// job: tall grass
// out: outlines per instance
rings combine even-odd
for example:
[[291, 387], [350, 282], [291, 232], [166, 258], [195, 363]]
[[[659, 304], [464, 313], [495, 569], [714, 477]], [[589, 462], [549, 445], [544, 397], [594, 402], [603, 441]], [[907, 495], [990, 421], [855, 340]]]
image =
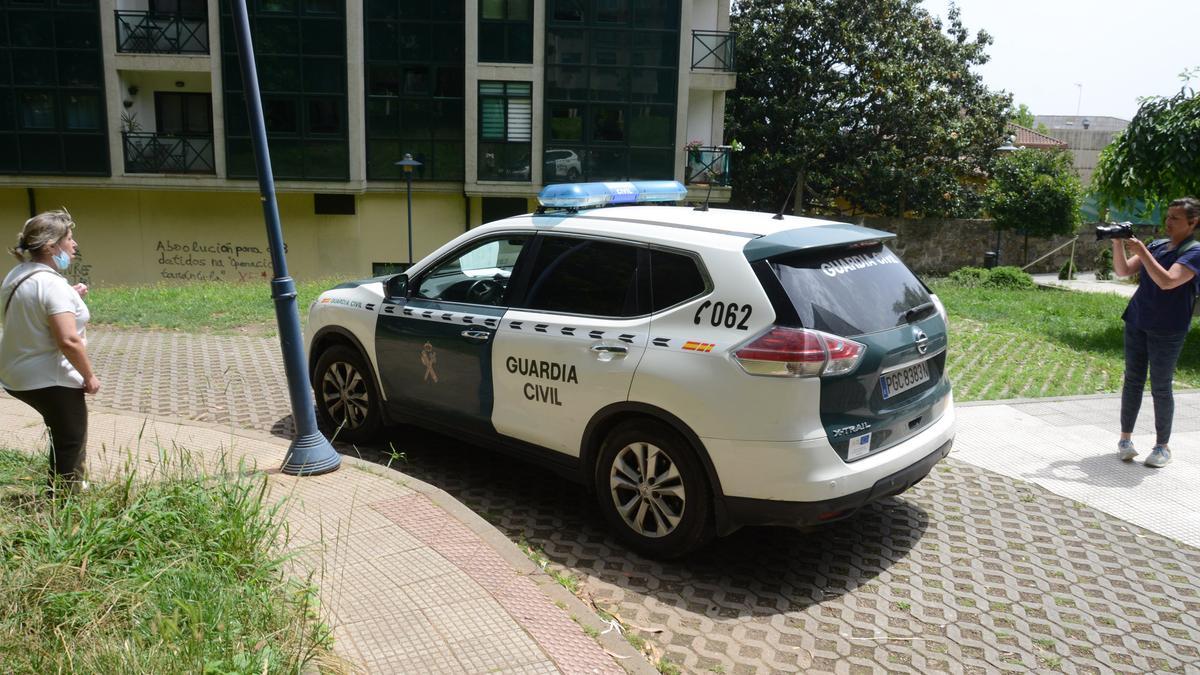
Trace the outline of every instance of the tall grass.
[[[95, 323], [126, 327], [191, 331], [233, 332], [249, 328], [258, 332], [272, 332], [275, 325], [275, 309], [268, 280], [258, 283], [199, 282], [137, 286], [96, 286], [90, 290], [86, 300]], [[325, 279], [297, 283], [298, 306], [302, 320], [306, 317], [308, 306], [323, 291], [335, 286], [339, 281]]]
[[239, 473], [208, 477], [184, 463], [142, 481], [131, 470], [118, 480], [98, 485], [86, 493], [57, 499], [41, 496], [31, 486], [44, 480], [47, 462], [0, 448], [0, 488], [5, 490], [0, 517], [0, 663], [4, 672], [25, 673], [296, 673], [307, 662], [324, 659], [331, 642], [328, 628], [317, 619], [313, 586], [287, 578], [279, 544], [282, 524], [280, 502], [267, 498], [265, 476]]

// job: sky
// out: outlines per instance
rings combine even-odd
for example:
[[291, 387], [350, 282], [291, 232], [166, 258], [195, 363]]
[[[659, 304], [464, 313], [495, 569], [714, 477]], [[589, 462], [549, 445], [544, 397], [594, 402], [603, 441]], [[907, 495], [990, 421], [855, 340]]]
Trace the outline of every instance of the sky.
[[[958, 0], [962, 21], [972, 36], [983, 28], [994, 40], [988, 50], [991, 60], [977, 70], [989, 87], [1012, 92], [1015, 104], [1025, 103], [1034, 114], [1108, 116], [1130, 120], [1138, 108], [1137, 98], [1150, 95], [1172, 96], [1184, 83], [1178, 76], [1183, 70], [1200, 66], [1200, 0]], [[950, 0], [920, 0], [924, 9], [945, 19]], [[1191, 86], [1200, 90], [1200, 74], [1191, 78]]]

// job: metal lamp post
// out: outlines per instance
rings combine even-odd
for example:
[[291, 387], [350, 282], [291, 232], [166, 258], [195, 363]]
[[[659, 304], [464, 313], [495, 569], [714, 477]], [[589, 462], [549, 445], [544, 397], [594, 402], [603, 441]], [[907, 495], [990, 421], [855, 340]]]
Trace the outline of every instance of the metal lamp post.
[[400, 161], [396, 162], [395, 165], [402, 167], [406, 179], [407, 195], [406, 199], [408, 222], [408, 229], [407, 233], [408, 237], [408, 266], [411, 267], [413, 259], [412, 218], [412, 175], [415, 168], [422, 166], [422, 162], [413, 159], [411, 154], [405, 153], [404, 158]]
[[[996, 148], [996, 152], [1005, 153], [1020, 151], [1021, 147], [1014, 145], [1015, 135], [1010, 133], [1006, 136], [1004, 144]], [[1001, 244], [1001, 231], [998, 226], [996, 229], [997, 232], [995, 250], [994, 249], [995, 257], [994, 261], [996, 266], [1000, 266]]]
[[291, 475], [312, 475], [330, 472], [340, 467], [341, 457], [318, 429], [312, 402], [310, 380], [305, 362], [294, 281], [288, 274], [268, 147], [253, 48], [245, 0], [232, 0], [233, 21], [251, 131], [262, 205], [267, 232], [274, 276], [271, 283], [285, 369], [296, 432], [281, 469], [283, 473]]

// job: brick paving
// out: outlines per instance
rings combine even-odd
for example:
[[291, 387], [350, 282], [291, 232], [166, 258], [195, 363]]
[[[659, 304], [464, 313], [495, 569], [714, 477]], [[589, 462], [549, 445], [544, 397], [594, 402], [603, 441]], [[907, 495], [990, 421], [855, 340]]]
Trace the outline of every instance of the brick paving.
[[[959, 461], [955, 453], [910, 493], [872, 505], [854, 518], [809, 533], [777, 528], [748, 528], [716, 542], [683, 563], [651, 562], [623, 549], [608, 536], [592, 504], [549, 472], [440, 436], [404, 428], [390, 439], [407, 458], [400, 471], [447, 491], [514, 540], [524, 540], [545, 553], [553, 571], [578, 577], [583, 597], [619, 618], [648, 643], [648, 651], [677, 663], [687, 672], [979, 672], [1057, 670], [1064, 672], [1200, 672], [1200, 551], [1035, 485]], [[288, 409], [276, 339], [94, 330], [91, 349], [107, 389], [94, 402], [101, 406], [285, 433]], [[436, 582], [418, 579], [409, 585], [427, 595], [441, 593]], [[1010, 431], [999, 417], [985, 434], [1004, 441]], [[439, 652], [420, 655], [432, 667], [447, 663]], [[992, 452], [1018, 452], [1018, 446], [997, 441]], [[451, 614], [435, 625], [449, 626], [461, 616]], [[412, 631], [430, 629], [413, 617]], [[481, 654], [475, 668], [489, 665]]]

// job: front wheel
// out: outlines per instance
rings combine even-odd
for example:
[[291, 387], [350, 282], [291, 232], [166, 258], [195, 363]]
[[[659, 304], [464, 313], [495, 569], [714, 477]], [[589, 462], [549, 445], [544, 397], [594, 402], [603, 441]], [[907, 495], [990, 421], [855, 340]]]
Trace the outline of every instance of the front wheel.
[[318, 414], [322, 422], [336, 440], [359, 443], [377, 439], [383, 425], [379, 399], [370, 370], [358, 351], [345, 345], [336, 345], [324, 351], [316, 363], [313, 384]]
[[620, 424], [606, 438], [599, 454], [595, 475], [595, 487], [602, 513], [620, 539], [632, 548], [650, 557], [668, 558], [681, 556], [703, 544], [711, 535], [711, 496], [700, 463], [691, 447], [673, 430], [657, 421], [639, 420]]

